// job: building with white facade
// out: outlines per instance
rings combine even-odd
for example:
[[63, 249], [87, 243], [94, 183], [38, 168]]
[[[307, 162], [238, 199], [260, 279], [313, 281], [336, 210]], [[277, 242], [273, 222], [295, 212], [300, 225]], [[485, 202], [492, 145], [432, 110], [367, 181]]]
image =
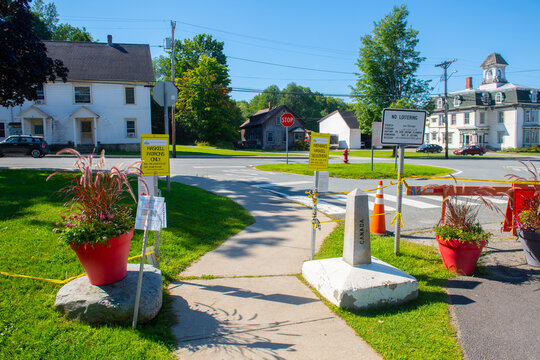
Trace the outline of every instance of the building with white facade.
[[[491, 53], [482, 64], [483, 74], [482, 82], [478, 88], [473, 88], [471, 76], [466, 79], [466, 89], [448, 94], [448, 140], [449, 148], [458, 148], [462, 146], [475, 144], [484, 146], [494, 150], [538, 145], [539, 119], [539, 111], [540, 107], [539, 96], [540, 89], [509, 83], [506, 78], [505, 70], [508, 64], [499, 53]], [[435, 109], [426, 122], [425, 143], [438, 144], [444, 147], [445, 135], [444, 108], [445, 102], [443, 96], [434, 97]]]
[[354, 111], [342, 111], [336, 110], [319, 120], [319, 132], [324, 133], [328, 133], [332, 135], [336, 135], [338, 138], [338, 144], [339, 148], [361, 149], [361, 131], [359, 127], [359, 123], [355, 115]]
[[22, 106], [0, 107], [0, 139], [14, 134], [27, 134], [43, 136], [52, 148], [70, 146], [87, 151], [95, 148], [120, 151], [138, 151], [140, 142], [139, 134], [151, 134], [150, 85], [155, 81], [149, 45], [129, 44], [114, 44], [109, 34], [108, 43], [93, 43], [58, 41], [45, 41], [48, 57], [62, 60], [69, 71], [67, 82], [58, 81], [46, 83], [38, 92], [38, 100], [25, 102]]

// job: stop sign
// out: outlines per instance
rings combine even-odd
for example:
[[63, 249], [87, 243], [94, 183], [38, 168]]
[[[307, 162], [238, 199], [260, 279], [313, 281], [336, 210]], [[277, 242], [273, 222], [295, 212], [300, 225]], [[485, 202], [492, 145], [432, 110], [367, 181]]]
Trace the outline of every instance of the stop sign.
[[288, 113], [284, 113], [281, 117], [280, 120], [282, 125], [286, 127], [289, 127], [293, 125], [294, 123], [294, 117], [292, 114]]

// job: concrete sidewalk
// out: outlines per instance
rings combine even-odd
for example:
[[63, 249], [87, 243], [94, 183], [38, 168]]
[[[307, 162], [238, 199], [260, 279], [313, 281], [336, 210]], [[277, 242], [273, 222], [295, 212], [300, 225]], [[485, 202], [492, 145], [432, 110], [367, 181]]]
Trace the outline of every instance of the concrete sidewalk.
[[[227, 196], [246, 208], [255, 218], [256, 222], [228, 240], [217, 249], [205, 255], [181, 275], [186, 276], [196, 276], [196, 280], [189, 280], [172, 283], [169, 288], [173, 300], [172, 304], [177, 323], [172, 329], [178, 341], [177, 356], [183, 359], [326, 359], [334, 358], [361, 359], [382, 359], [379, 355], [357, 335], [344, 321], [329, 310], [308, 287], [293, 274], [300, 274], [302, 263], [310, 257], [310, 232], [311, 210], [241, 182], [220, 182], [198, 177], [182, 177], [175, 180]], [[317, 233], [318, 246], [334, 227], [335, 223], [327, 223]], [[224, 277], [215, 279], [205, 279], [204, 274]], [[326, 220], [325, 216], [319, 216], [320, 221]]]

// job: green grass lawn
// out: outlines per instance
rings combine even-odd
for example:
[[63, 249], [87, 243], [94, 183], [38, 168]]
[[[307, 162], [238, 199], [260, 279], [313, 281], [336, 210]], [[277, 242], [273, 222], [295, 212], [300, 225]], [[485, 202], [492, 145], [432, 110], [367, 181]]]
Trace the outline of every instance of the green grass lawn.
[[[0, 276], [0, 359], [173, 359], [174, 338], [169, 330], [173, 320], [170, 311], [170, 298], [164, 293], [164, 307], [156, 319], [134, 331], [130, 327], [110, 326], [93, 327], [64, 317], [54, 309], [55, 296], [61, 286], [42, 281]], [[45, 183], [48, 172], [16, 170], [0, 170], [0, 271], [5, 272], [60, 280], [75, 276], [84, 272], [75, 255], [52, 231], [63, 210], [63, 202], [55, 193], [65, 183], [65, 178], [57, 177]], [[231, 200], [200, 189], [176, 183], [171, 184], [171, 193], [166, 192], [166, 184], [160, 183], [167, 205], [169, 227], [163, 231], [164, 239], [164, 251], [161, 267], [166, 282], [177, 277], [178, 273], [203, 254], [213, 249], [254, 221], [248, 212]], [[143, 232], [137, 230], [131, 245], [130, 256], [141, 254]]]
[[[444, 158], [444, 152], [436, 154], [432, 153], [418, 153], [414, 151], [405, 151], [405, 158], [432, 157], [440, 158]], [[374, 158], [394, 158], [393, 153], [391, 149], [387, 149], [385, 150], [374, 150]], [[365, 150], [350, 150], [349, 156], [362, 157], [371, 157], [371, 152], [370, 148]], [[335, 151], [330, 151], [330, 155], [343, 155], [343, 150], [337, 150]], [[454, 156], [450, 150], [449, 156]]]
[[[278, 151], [256, 150], [257, 149], [241, 150], [221, 148], [214, 146], [190, 146], [176, 145], [176, 155], [179, 156], [285, 156], [285, 149]], [[141, 155], [137, 152], [105, 152], [109, 155]], [[289, 156], [307, 156], [307, 153], [299, 154], [298, 152], [289, 150]], [[170, 146], [170, 153], [172, 157], [172, 146]]]
[[[343, 310], [323, 299], [330, 308], [341, 317], [367, 342], [386, 359], [424, 359], [429, 360], [462, 359], [461, 350], [457, 342], [457, 335], [450, 322], [448, 306], [448, 295], [445, 288], [448, 279], [456, 276], [444, 268], [441, 258], [436, 248], [405, 242], [400, 243], [401, 255], [396, 257], [393, 253], [393, 237], [372, 236], [371, 247], [372, 255], [408, 273], [417, 279], [419, 287], [419, 295], [416, 300], [399, 306], [391, 306], [369, 311], [355, 311]], [[318, 259], [342, 256], [344, 228], [341, 224], [325, 241], [316, 257]]]
[[[329, 164], [329, 174], [331, 177], [335, 176], [339, 178], [362, 179], [393, 179], [397, 178], [397, 173], [394, 168], [394, 164], [388, 163], [378, 163], [374, 164], [374, 171], [371, 171], [371, 163], [362, 163], [360, 164]], [[451, 174], [453, 170], [447, 168], [404, 164], [404, 173], [405, 177], [422, 176], [441, 176]], [[308, 170], [308, 164], [267, 164], [263, 165], [258, 165], [256, 169], [267, 171], [292, 173], [304, 175], [313, 175], [313, 171]]]

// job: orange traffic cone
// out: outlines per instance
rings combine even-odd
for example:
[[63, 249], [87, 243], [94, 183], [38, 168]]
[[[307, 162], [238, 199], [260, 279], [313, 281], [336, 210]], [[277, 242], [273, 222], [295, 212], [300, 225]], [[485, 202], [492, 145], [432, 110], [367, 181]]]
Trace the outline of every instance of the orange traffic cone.
[[371, 219], [370, 232], [377, 235], [383, 235], [386, 233], [384, 209], [383, 191], [382, 187], [384, 182], [381, 179], [379, 182], [379, 186], [377, 190], [375, 203], [374, 205], [373, 214]]

